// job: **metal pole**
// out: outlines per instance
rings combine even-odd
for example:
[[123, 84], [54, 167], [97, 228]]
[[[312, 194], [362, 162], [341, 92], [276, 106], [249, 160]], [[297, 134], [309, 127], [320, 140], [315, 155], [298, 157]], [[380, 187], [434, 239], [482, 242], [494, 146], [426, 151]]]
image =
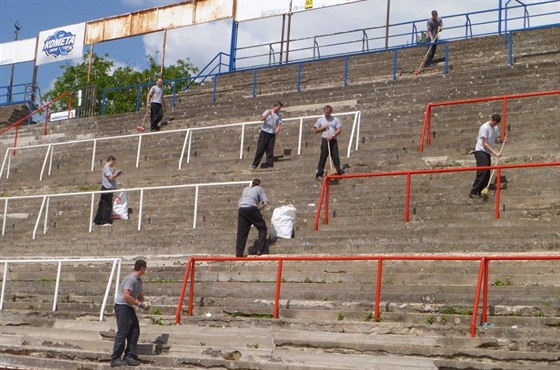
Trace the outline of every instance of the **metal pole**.
[[165, 60], [166, 44], [167, 33], [167, 29], [165, 30], [164, 30], [162, 56], [162, 62], [160, 72], [160, 78], [164, 79], [164, 64]]
[[87, 75], [86, 86], [89, 86], [91, 73], [92, 63], [93, 56], [94, 50], [94, 44], [91, 44], [89, 56], [88, 63], [88, 71]]
[[387, 50], [388, 46], [389, 30], [390, 9], [390, 0], [387, 0], [387, 4], [386, 21], [386, 26], [385, 43], [385, 47]]
[[288, 63], [289, 61], [289, 49], [290, 39], [291, 27], [292, 7], [292, 1], [290, 1], [290, 7], [288, 15], [287, 37], [286, 42], [286, 58], [285, 63]]
[[[281, 38], [279, 56], [280, 54], [279, 63], [280, 64], [282, 64], [283, 56], [284, 39], [285, 29], [285, 20], [286, 16], [285, 13], [282, 17], [282, 23]], [[269, 63], [270, 65], [270, 60]]]
[[[12, 91], [14, 74], [15, 66], [15, 62], [11, 67], [11, 74], [7, 100], [9, 101], [7, 102], [12, 102]], [[18, 39], [19, 31], [22, 28], [20, 27], [19, 20], [14, 23], [14, 26], [16, 30], [14, 31], [15, 35], [15, 41], [19, 40]]]

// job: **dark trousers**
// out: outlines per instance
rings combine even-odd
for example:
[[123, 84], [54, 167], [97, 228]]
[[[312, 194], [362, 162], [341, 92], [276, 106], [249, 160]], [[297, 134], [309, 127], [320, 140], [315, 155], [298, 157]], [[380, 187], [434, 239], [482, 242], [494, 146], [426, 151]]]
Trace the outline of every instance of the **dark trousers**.
[[332, 138], [329, 142], [326, 138], [322, 138], [321, 145], [321, 151], [316, 176], [323, 176], [325, 166], [329, 153], [327, 145], [330, 145], [331, 155], [333, 163], [336, 169], [338, 174], [342, 174], [340, 166], [340, 161], [339, 157], [337, 140]]
[[159, 130], [158, 125], [162, 119], [163, 115], [163, 111], [162, 104], [152, 102], [150, 106], [151, 108], [150, 116], [151, 128], [152, 131], [156, 131]]
[[[481, 191], [487, 186], [490, 179], [490, 170], [477, 170], [475, 180], [472, 187], [471, 194], [480, 195]], [[483, 151], [475, 151], [476, 167], [485, 166], [491, 166], [491, 158], [490, 154]]]
[[431, 64], [435, 55], [435, 54], [437, 48], [437, 44], [432, 44], [430, 47], [424, 66], [427, 66]]
[[236, 247], [236, 257], [243, 257], [251, 225], [253, 225], [258, 229], [257, 253], [265, 253], [265, 247], [267, 231], [266, 223], [257, 207], [240, 207], [238, 211], [238, 227]]
[[[94, 224], [101, 225], [107, 223], [112, 223], [111, 218], [113, 206], [113, 193], [102, 193], [100, 199], [96, 215], [94, 219]], [[112, 190], [102, 186], [101, 189], [102, 191], [107, 190]]]
[[[113, 352], [111, 356], [112, 361], [120, 359], [124, 351], [126, 357], [137, 358], [137, 344], [140, 333], [140, 328], [138, 319], [134, 308], [127, 305], [115, 305], [114, 309], [117, 322], [117, 326], [118, 330], [115, 337]], [[125, 347], [125, 339], [126, 341], [126, 350]]]
[[265, 152], [266, 152], [266, 165], [269, 167], [273, 167], [273, 154], [275, 143], [275, 134], [271, 134], [261, 130], [259, 136], [254, 160], [252, 165], [256, 167], [258, 166]]

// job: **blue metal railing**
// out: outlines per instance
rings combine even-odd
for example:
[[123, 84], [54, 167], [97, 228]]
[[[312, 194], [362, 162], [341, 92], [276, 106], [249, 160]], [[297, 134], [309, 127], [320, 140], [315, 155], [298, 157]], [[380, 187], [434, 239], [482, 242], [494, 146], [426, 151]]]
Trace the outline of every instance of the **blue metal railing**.
[[[292, 47], [289, 51], [290, 61], [282, 58], [284, 41], [232, 48], [235, 58], [220, 52], [207, 64], [197, 76], [189, 78], [190, 82], [184, 90], [190, 88], [194, 82], [203, 82], [209, 77], [213, 79], [212, 101], [216, 101], [218, 79], [221, 75], [235, 71], [249, 70], [253, 72], [252, 95], [256, 97], [256, 85], [258, 70], [275, 65], [297, 65], [297, 75], [296, 90], [300, 91], [302, 65], [317, 60], [326, 60], [344, 57], [344, 72], [342, 86], [348, 86], [348, 58], [351, 56], [390, 51], [393, 53], [392, 80], [396, 79], [399, 50], [427, 46], [418, 42], [418, 30], [425, 28], [426, 19], [390, 24], [390, 46], [385, 49], [385, 27], [375, 27], [288, 40]], [[545, 7], [551, 4], [559, 4], [560, 0], [549, 0], [527, 5], [517, 0], [508, 0], [504, 7], [497, 8], [447, 16], [443, 17], [445, 28], [445, 39], [437, 43], [445, 46], [445, 56], [444, 75], [448, 74], [448, 41], [502, 34], [502, 23], [504, 27], [505, 42], [508, 42], [508, 28], [517, 27], [516, 31], [530, 29], [530, 21], [529, 8], [533, 13], [530, 18], [543, 20], [546, 25], [538, 27], [556, 27], [560, 8], [551, 11]], [[171, 107], [175, 108], [177, 79], [165, 82], [173, 85], [172, 92], [173, 100]], [[103, 90], [104, 98], [107, 92], [123, 88], [112, 88]], [[226, 57], [230, 58], [228, 65], [221, 60]], [[105, 99], [102, 101], [102, 114], [104, 114]], [[518, 10], [522, 10], [522, 15], [513, 14]], [[141, 85], [124, 88], [141, 88]], [[227, 67], [227, 71], [222, 71], [222, 66]], [[554, 21], [547, 23], [548, 17]], [[518, 3], [510, 6], [511, 1]], [[510, 65], [513, 60], [510, 54]], [[269, 51], [263, 53], [263, 48]], [[238, 26], [234, 23], [234, 30]], [[135, 109], [139, 109], [138, 102]]]
[[[22, 84], [18, 84], [10, 86], [0, 86], [0, 106], [19, 105], [27, 105], [30, 112], [35, 110], [38, 107], [43, 105], [41, 94], [39, 87], [35, 87], [35, 93], [31, 83], [26, 83]], [[33, 122], [33, 117], [29, 117], [28, 124]], [[39, 117], [39, 121], [44, 117]]]

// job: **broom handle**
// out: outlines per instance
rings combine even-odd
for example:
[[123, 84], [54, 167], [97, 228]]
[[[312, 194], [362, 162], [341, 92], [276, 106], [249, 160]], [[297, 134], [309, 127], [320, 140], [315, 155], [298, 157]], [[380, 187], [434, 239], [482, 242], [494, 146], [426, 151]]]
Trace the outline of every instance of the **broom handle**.
[[[487, 189], [490, 185], [492, 181], [494, 174], [496, 171], [494, 168], [491, 172], [489, 180], [487, 187]], [[504, 140], [500, 149], [500, 156], [502, 152], [505, 144], [505, 142]], [[500, 158], [501, 157], [498, 157], [494, 165], [497, 166], [499, 162]]]
[[[422, 68], [429, 53], [430, 52], [433, 45], [432, 45], [430, 41], [430, 46], [423, 59], [418, 69], [417, 69], [418, 71]], [[439, 30], [436, 34], [435, 38], [434, 39], [436, 43], [439, 34]]]
[[330, 169], [333, 169], [333, 166], [331, 153], [330, 144], [329, 140], [327, 140], [327, 144], [329, 156], [329, 159]]

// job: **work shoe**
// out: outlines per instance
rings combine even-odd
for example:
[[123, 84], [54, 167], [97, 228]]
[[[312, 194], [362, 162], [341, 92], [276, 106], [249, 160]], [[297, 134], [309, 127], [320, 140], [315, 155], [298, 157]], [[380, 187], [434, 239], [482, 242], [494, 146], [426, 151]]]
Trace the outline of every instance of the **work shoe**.
[[317, 175], [316, 178], [317, 181], [322, 181], [323, 180], [323, 176], [319, 175]]
[[252, 169], [256, 169], [258, 167], [256, 165], [252, 165]]
[[120, 359], [115, 359], [117, 360], [112, 360], [110, 366], [113, 367], [122, 367], [127, 365], [126, 362], [125, 362]]
[[142, 363], [136, 359], [132, 357], [128, 356], [127, 355], [124, 359], [124, 362], [129, 365], [132, 366], [138, 366]]
[[478, 199], [482, 198], [482, 195], [478, 194], [470, 193], [469, 196], [469, 198], [474, 199]]
[[106, 227], [110, 227], [114, 226], [110, 223], [105, 223], [100, 226]]

